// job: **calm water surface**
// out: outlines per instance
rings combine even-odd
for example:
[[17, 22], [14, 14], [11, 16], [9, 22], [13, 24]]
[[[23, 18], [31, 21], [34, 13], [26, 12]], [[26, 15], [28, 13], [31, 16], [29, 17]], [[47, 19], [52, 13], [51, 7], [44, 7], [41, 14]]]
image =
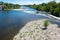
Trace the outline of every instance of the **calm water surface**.
[[[18, 10], [10, 10], [6, 11], [0, 11], [0, 40], [13, 40], [11, 39], [15, 36], [13, 35], [16, 35], [19, 30], [28, 22], [35, 20], [42, 19], [48, 19], [48, 18], [41, 15], [38, 15], [32, 14]], [[27, 11], [31, 11], [35, 12], [36, 10], [26, 7], [22, 7], [20, 8], [25, 10], [26, 8]], [[45, 12], [40, 12], [42, 14]], [[56, 22], [54, 22], [58, 24], [60, 23]]]
[[[18, 31], [19, 30], [28, 22], [33, 20], [37, 20], [40, 16], [37, 16], [33, 14], [26, 13], [22, 11], [18, 10], [9, 10], [7, 11], [0, 11], [0, 40], [12, 40], [12, 39], [14, 36]], [[31, 9], [27, 7], [28, 8], [24, 7], [21, 7], [21, 9], [27, 9], [27, 11], [36, 11], [33, 9]], [[41, 17], [42, 17], [42, 16], [41, 15]]]

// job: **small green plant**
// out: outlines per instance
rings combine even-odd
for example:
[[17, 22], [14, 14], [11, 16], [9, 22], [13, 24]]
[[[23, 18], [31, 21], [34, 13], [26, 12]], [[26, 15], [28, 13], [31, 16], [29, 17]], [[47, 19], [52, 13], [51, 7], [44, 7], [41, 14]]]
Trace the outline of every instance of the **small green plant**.
[[33, 39], [35, 40], [35, 36], [33, 36]]
[[45, 28], [47, 28], [49, 24], [50, 23], [46, 20], [44, 23]]
[[35, 12], [38, 14], [39, 14], [39, 11]]

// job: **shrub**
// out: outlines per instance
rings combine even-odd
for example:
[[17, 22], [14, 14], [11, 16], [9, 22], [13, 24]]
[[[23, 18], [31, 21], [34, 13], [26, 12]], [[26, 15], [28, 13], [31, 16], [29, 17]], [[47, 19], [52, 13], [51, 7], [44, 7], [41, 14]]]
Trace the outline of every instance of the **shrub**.
[[46, 20], [44, 23], [44, 27], [47, 28], [49, 24], [50, 23]]
[[39, 11], [36, 11], [37, 14], [39, 14]]

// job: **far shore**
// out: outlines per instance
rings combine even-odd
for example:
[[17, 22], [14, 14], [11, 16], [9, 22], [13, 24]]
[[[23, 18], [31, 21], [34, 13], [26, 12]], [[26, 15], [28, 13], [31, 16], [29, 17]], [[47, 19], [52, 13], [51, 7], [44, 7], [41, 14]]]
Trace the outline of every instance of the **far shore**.
[[3, 9], [6, 10], [19, 10], [19, 8], [17, 9]]

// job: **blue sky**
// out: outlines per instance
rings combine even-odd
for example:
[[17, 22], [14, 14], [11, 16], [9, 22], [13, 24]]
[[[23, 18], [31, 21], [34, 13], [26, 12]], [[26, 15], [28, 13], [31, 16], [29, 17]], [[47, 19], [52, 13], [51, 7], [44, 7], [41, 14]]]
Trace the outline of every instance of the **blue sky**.
[[[9, 3], [11, 3], [23, 5], [34, 4], [40, 4], [44, 2], [45, 3], [52, 1], [53, 0], [0, 0], [1, 1]], [[56, 2], [60, 2], [60, 0], [56, 0]]]

